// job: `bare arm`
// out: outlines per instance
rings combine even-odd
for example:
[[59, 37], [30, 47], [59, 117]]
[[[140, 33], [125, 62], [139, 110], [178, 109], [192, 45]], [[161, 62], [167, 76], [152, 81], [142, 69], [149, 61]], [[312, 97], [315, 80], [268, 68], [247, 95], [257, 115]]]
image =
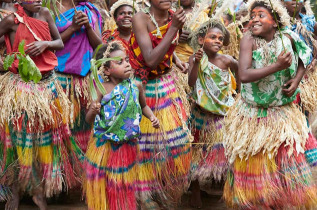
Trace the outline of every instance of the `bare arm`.
[[164, 56], [167, 52], [174, 38], [178, 31], [183, 25], [185, 21], [186, 17], [183, 9], [179, 9], [174, 13], [171, 27], [169, 29], [163, 39], [157, 47], [153, 48], [152, 44], [147, 27], [146, 28], [147, 23], [143, 20], [149, 18], [145, 14], [141, 12], [135, 15], [132, 19], [132, 30], [135, 35], [146, 63], [150, 68], [155, 69], [159, 63], [163, 60]]
[[317, 23], [315, 23], [314, 30], [314, 34], [316, 38], [317, 36]]
[[279, 56], [277, 62], [262, 68], [254, 69], [252, 67], [252, 51], [253, 41], [254, 41], [251, 35], [247, 35], [242, 38], [240, 46], [239, 67], [238, 74], [240, 79], [242, 83], [248, 83], [253, 82], [279, 71], [287, 68], [291, 65], [292, 59], [290, 52], [286, 53], [282, 52]]
[[[93, 29], [93, 28], [89, 23], [85, 25], [89, 41], [89, 42], [93, 49], [96, 49], [98, 45], [102, 44], [102, 42], [100, 28], [98, 20], [97, 20], [95, 25], [95, 29]], [[92, 13], [96, 14], [93, 10]]]
[[146, 117], [152, 122], [152, 126], [156, 128], [160, 127], [159, 126], [159, 122], [150, 108], [146, 103], [146, 100], [143, 88], [141, 83], [138, 83], [136, 84], [139, 90], [139, 102], [141, 106], [142, 110], [142, 114]]
[[52, 41], [50, 41], [49, 40], [47, 49], [52, 50], [60, 50], [64, 48], [64, 45], [60, 35], [53, 19], [48, 9], [47, 8], [43, 8], [43, 12], [45, 16], [49, 26], [50, 32], [52, 39]]
[[97, 100], [92, 102], [90, 106], [86, 115], [85, 119], [87, 123], [92, 124], [94, 122], [96, 115], [100, 113], [100, 109], [101, 107], [100, 102], [102, 98], [102, 94], [97, 89], [97, 94], [98, 96]]
[[6, 34], [12, 31], [15, 24], [14, 20], [15, 18], [13, 14], [10, 14], [1, 21], [0, 22], [0, 37], [1, 37]]
[[[188, 80], [188, 84], [190, 87], [194, 87], [196, 83], [198, 75], [199, 65], [200, 65], [200, 61], [203, 55], [203, 50], [201, 49], [199, 49], [194, 55], [190, 56], [189, 61], [189, 67]], [[195, 62], [194, 60], [195, 57]]]

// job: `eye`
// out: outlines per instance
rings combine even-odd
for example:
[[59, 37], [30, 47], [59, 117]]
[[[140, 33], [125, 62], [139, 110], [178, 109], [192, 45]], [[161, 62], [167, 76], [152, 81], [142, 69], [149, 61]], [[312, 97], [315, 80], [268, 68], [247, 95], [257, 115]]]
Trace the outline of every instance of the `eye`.
[[126, 57], [125, 60], [128, 64], [129, 62], [129, 57]]

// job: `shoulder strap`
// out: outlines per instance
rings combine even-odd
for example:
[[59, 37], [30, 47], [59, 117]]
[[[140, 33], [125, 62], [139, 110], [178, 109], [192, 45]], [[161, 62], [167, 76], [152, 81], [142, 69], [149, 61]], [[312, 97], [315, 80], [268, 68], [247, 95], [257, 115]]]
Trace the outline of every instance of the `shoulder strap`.
[[26, 22], [25, 23], [23, 17], [20, 16], [16, 13], [14, 13], [15, 16], [19, 22], [25, 24], [26, 26], [32, 34], [37, 41], [42, 41], [32, 30]]

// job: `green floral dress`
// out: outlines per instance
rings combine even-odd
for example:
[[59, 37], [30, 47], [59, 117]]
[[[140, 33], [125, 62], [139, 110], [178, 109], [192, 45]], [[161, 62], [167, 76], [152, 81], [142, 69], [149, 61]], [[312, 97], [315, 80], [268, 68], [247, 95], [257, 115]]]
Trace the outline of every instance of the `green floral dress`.
[[198, 72], [198, 77], [196, 83], [194, 92], [193, 97], [197, 105], [201, 106], [205, 110], [215, 114], [224, 116], [227, 112], [230, 107], [234, 104], [234, 100], [232, 96], [232, 88], [231, 75], [229, 70], [225, 70], [221, 69], [215, 65], [208, 61], [208, 56], [204, 53], [203, 57], [200, 63], [200, 68]]
[[[255, 82], [247, 83], [242, 84], [241, 96], [248, 105], [257, 107], [258, 117], [265, 117], [267, 114], [267, 108], [281, 106], [288, 104], [294, 101], [299, 90], [298, 88], [292, 97], [288, 97], [282, 93], [283, 86], [286, 82], [295, 77], [297, 71], [299, 59], [301, 59], [305, 67], [309, 64], [311, 51], [309, 47], [300, 39], [298, 35], [290, 30], [283, 30], [283, 38], [286, 51], [291, 53], [292, 57], [292, 63], [289, 68], [279, 71]], [[265, 49], [263, 48], [259, 48], [253, 51], [252, 68], [257, 69], [262, 68], [267, 65], [270, 65], [276, 62], [279, 55], [283, 49], [281, 38], [280, 38], [276, 32], [275, 38], [269, 43], [265, 43], [269, 46], [267, 49], [268, 59], [264, 59]], [[290, 35], [293, 39], [296, 50], [295, 52], [292, 48], [292, 41], [284, 35], [286, 34]]]
[[100, 146], [108, 141], [119, 142], [131, 140], [139, 136], [140, 134], [140, 123], [142, 115], [142, 111], [139, 102], [139, 91], [135, 84], [129, 79], [123, 81], [114, 88], [112, 92], [104, 96], [101, 101], [101, 109], [100, 114], [96, 116], [94, 127], [94, 135], [98, 140], [96, 144]]

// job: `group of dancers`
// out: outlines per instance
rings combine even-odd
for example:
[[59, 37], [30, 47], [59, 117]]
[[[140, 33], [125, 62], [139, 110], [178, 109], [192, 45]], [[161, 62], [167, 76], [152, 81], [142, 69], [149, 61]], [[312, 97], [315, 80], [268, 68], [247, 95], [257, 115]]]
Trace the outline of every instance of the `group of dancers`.
[[223, 198], [229, 208], [253, 209], [317, 208], [317, 142], [316, 138], [317, 78], [316, 66], [317, 46], [317, 26], [309, 0], [249, 0], [241, 1], [219, 0], [155, 0], [143, 1], [121, 0], [106, 2], [92, 2], [81, 0], [48, 1], [36, 0], [2, 0], [0, 31], [1, 54], [0, 69], [0, 201], [6, 202], [6, 210], [18, 210], [20, 197], [26, 194], [31, 195], [35, 204], [42, 210], [48, 209], [45, 199], [73, 189], [82, 189], [83, 198], [89, 209], [176, 209], [183, 194], [191, 190], [190, 204], [194, 208], [201, 208], [203, 204], [200, 196], [201, 188], [216, 182], [223, 184]]

